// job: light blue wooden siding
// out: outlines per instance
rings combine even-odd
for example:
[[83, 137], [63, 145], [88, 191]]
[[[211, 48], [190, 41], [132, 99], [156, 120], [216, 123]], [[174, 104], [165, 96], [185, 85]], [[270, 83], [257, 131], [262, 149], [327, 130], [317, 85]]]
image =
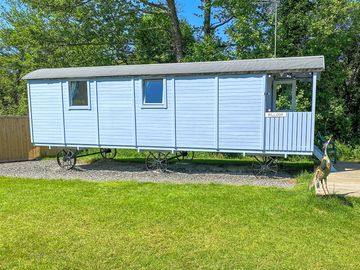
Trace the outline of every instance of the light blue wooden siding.
[[174, 141], [173, 114], [174, 116], [173, 107], [173, 94], [172, 79], [167, 77], [166, 82], [166, 89], [163, 90], [167, 92], [167, 108], [143, 108], [142, 103], [142, 79], [135, 79], [136, 106], [137, 142], [138, 147], [161, 147], [170, 148], [174, 146]]
[[219, 77], [219, 149], [261, 150], [263, 147], [263, 119], [264, 107], [265, 77], [258, 75], [252, 75], [248, 76], [227, 76]]
[[265, 149], [268, 151], [281, 151], [288, 152], [286, 151], [297, 152], [313, 152], [313, 143], [311, 139], [314, 132], [311, 125], [312, 116], [312, 112], [287, 112], [287, 117], [273, 117], [265, 118], [266, 127], [265, 144]]
[[29, 91], [30, 95], [29, 99], [32, 116], [31, 114], [32, 123], [33, 143], [44, 144], [63, 144], [64, 142], [63, 117], [62, 104], [61, 81], [55, 81], [47, 82], [45, 81], [38, 81], [34, 82], [29, 82]]
[[111, 79], [106, 80], [98, 80], [97, 83], [98, 108], [99, 126], [99, 135], [100, 145], [106, 145], [110, 146], [114, 145], [121, 146], [135, 146], [135, 125], [134, 102], [133, 81], [130, 79]]
[[188, 149], [210, 151], [260, 153], [264, 150], [268, 152], [291, 153], [308, 153], [313, 151], [312, 112], [288, 112], [285, 118], [264, 118], [264, 107], [265, 75], [198, 76], [166, 77], [166, 108], [142, 108], [142, 78], [113, 78], [89, 81], [90, 109], [69, 109], [69, 93], [67, 81], [29, 81], [29, 98], [34, 144], [88, 147], [108, 146], [147, 149], [167, 149], [171, 150]]
[[94, 81], [90, 81], [90, 109], [69, 109], [69, 97], [68, 82], [63, 82], [63, 87], [64, 107], [65, 125], [66, 137], [65, 135], [67, 145], [98, 145], [97, 111], [96, 90], [96, 86]]
[[200, 148], [217, 149], [217, 92], [214, 77], [198, 77], [184, 77], [175, 79], [176, 107], [176, 146], [180, 148]]

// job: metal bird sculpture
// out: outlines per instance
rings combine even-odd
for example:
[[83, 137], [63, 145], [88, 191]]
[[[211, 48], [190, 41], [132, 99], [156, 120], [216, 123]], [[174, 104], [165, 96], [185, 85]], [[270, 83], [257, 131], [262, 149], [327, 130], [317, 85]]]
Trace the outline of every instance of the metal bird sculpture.
[[317, 168], [314, 174], [314, 176], [309, 186], [309, 190], [310, 190], [316, 185], [320, 182], [325, 195], [330, 193], [327, 186], [327, 178], [330, 173], [331, 169], [331, 161], [328, 155], [327, 150], [329, 144], [331, 140], [331, 137], [330, 139], [326, 141], [323, 145], [323, 150], [324, 154], [321, 160], [320, 164]]

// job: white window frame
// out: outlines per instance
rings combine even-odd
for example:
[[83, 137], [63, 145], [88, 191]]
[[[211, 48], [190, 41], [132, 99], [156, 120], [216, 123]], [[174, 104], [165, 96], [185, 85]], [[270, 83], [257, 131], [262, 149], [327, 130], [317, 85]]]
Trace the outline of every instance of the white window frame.
[[[273, 111], [291, 112], [295, 112], [296, 110], [296, 80], [275, 80], [273, 83]], [[277, 110], [276, 106], [277, 94], [277, 86], [283, 84], [291, 84], [292, 86], [292, 106], [291, 110]]]
[[[90, 81], [82, 79], [74, 79], [67, 81], [68, 87], [68, 94], [69, 110], [91, 110], [91, 106], [90, 89]], [[76, 82], [79, 81], [86, 81], [87, 89], [87, 94], [88, 104], [83, 106], [75, 105], [71, 105], [72, 103], [71, 95], [70, 84], [72, 82]]]
[[[142, 109], [167, 109], [167, 87], [166, 78], [158, 77], [152, 77], [150, 78], [144, 78], [140, 79], [142, 103]], [[148, 80], [162, 80], [163, 84], [163, 94], [162, 103], [145, 103], [145, 91], [144, 82]]]

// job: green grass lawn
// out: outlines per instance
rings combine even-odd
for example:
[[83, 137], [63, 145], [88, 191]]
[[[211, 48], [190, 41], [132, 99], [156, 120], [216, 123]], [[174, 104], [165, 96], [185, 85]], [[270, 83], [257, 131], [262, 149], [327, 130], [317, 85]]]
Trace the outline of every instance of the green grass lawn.
[[0, 269], [137, 269], [141, 268], [154, 269], [238, 269], [242, 268], [277, 269], [360, 269], [360, 201], [355, 199], [329, 198], [318, 198], [305, 190], [309, 175], [298, 178], [299, 185], [292, 189], [218, 185], [186, 185], [121, 182], [52, 181], [9, 178], [0, 178]]

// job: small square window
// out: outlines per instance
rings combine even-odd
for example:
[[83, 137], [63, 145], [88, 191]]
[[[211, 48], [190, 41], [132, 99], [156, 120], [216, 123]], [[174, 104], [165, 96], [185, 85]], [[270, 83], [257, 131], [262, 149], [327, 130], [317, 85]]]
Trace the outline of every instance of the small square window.
[[88, 108], [89, 106], [88, 88], [87, 81], [70, 81], [69, 86], [70, 103], [70, 107], [81, 108]]
[[144, 107], [159, 107], [163, 108], [165, 107], [166, 99], [166, 94], [164, 88], [164, 83], [162, 79], [152, 79], [150, 80], [144, 80], [143, 83], [143, 103]]

